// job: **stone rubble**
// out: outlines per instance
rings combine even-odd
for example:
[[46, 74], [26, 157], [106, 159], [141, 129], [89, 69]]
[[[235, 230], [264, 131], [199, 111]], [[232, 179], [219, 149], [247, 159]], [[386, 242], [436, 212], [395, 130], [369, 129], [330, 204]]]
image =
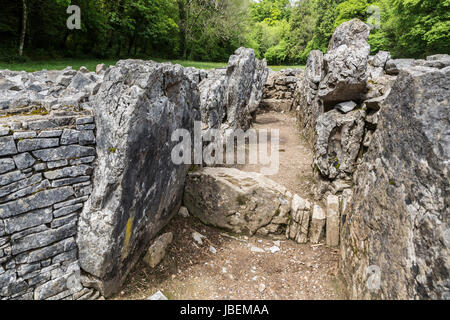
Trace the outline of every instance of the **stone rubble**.
[[146, 264], [152, 268], [155, 268], [163, 259], [165, 257], [166, 251], [173, 239], [173, 234], [171, 232], [163, 234], [154, 240], [144, 257], [143, 260]]

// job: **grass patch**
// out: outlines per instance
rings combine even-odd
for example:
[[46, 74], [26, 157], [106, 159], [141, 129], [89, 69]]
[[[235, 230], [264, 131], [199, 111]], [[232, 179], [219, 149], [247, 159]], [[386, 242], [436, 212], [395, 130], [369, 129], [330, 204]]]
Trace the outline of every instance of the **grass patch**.
[[[101, 63], [108, 65], [115, 65], [118, 60], [116, 59], [103, 60], [87, 59], [59, 59], [57, 60], [51, 60], [33, 61], [17, 63], [8, 63], [0, 62], [0, 69], [8, 69], [14, 71], [23, 71], [32, 72], [39, 71], [44, 69], [49, 70], [61, 70], [69, 66], [76, 70], [77, 70], [82, 66], [84, 66], [91, 71], [95, 71], [96, 66]], [[203, 62], [179, 60], [157, 59], [153, 59], [154, 61], [161, 62], [170, 62], [174, 64], [179, 64], [185, 67], [192, 67], [200, 69], [226, 68], [227, 64], [226, 62]], [[304, 69], [304, 66], [270, 66], [271, 70], [278, 71], [288, 68], [299, 68]]]

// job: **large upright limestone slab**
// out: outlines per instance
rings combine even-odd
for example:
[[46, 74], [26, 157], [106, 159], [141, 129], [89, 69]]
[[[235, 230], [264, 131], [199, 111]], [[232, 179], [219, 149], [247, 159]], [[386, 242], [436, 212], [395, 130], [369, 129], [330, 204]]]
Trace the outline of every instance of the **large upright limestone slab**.
[[252, 119], [252, 115], [258, 108], [263, 93], [263, 89], [267, 79], [269, 71], [265, 60], [260, 60], [256, 59], [253, 49], [241, 47], [237, 49], [234, 55], [230, 56], [227, 71], [227, 90], [226, 94], [227, 114], [227, 122], [231, 128], [241, 128], [246, 129], [250, 126]]
[[253, 119], [253, 115], [257, 109], [263, 96], [263, 90], [268, 76], [269, 70], [265, 60], [257, 60], [255, 54], [252, 49], [242, 47], [237, 49], [234, 55], [230, 56], [228, 65], [226, 70], [222, 69], [211, 70], [207, 73], [207, 77], [200, 82], [199, 87], [201, 95], [201, 116], [204, 128], [212, 128], [225, 130], [229, 128], [234, 129], [240, 128], [245, 130], [248, 129]]
[[450, 198], [449, 168], [450, 150], [450, 137], [449, 133], [450, 113], [449, 99], [450, 67], [439, 70], [425, 67], [405, 67], [399, 71], [399, 75], [379, 113], [378, 125], [369, 148], [355, 174], [355, 186], [353, 200], [346, 210], [346, 218], [341, 237], [341, 250], [342, 256], [341, 271], [350, 289], [351, 297], [359, 299], [450, 299], [450, 222], [449, 218]]
[[109, 296], [118, 290], [130, 269], [148, 246], [150, 241], [177, 211], [180, 205], [185, 178], [188, 169], [186, 165], [175, 165], [171, 160], [171, 150], [177, 142], [171, 142], [171, 134], [175, 129], [184, 128], [192, 131], [194, 118], [199, 120], [199, 95], [197, 85], [187, 76], [184, 68], [178, 65], [164, 64], [134, 60], [123, 60], [106, 71], [103, 83], [96, 98], [94, 105], [95, 118], [97, 126], [97, 148], [98, 160], [96, 164], [93, 192], [80, 217], [78, 237], [79, 256], [82, 269], [90, 275], [84, 281], [98, 287], [105, 296]]

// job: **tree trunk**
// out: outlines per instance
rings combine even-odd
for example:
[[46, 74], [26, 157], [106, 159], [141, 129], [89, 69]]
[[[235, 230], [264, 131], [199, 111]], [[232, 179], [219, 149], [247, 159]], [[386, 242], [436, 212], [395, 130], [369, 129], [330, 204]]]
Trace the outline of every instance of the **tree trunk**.
[[180, 52], [181, 52], [184, 59], [186, 58], [187, 53], [186, 32], [186, 22], [187, 24], [186, 17], [186, 8], [184, 0], [179, 0], [177, 1], [179, 12], [179, 20], [180, 24], [179, 28], [180, 40]]
[[23, 7], [22, 28], [20, 37], [19, 48], [19, 56], [22, 56], [23, 54], [23, 50], [25, 39], [26, 30], [27, 22], [27, 7], [26, 0], [22, 0], [23, 6]]

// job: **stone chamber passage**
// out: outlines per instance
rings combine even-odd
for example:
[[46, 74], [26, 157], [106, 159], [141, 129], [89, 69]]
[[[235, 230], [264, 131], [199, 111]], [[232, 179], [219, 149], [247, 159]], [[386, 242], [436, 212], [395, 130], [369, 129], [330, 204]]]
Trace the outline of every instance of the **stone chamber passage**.
[[[448, 136], [450, 55], [434, 55], [423, 60], [392, 59], [388, 51], [370, 55], [369, 26], [356, 19], [341, 24], [332, 35], [327, 53], [311, 51], [305, 69], [271, 71], [264, 60], [257, 60], [252, 49], [240, 48], [230, 58], [226, 69], [203, 70], [143, 60], [122, 60], [113, 66], [98, 65], [96, 71], [65, 69], [60, 71], [16, 72], [0, 69], [0, 299], [54, 300], [143, 299], [449, 299], [449, 187], [448, 170], [450, 143]], [[171, 151], [180, 143], [171, 139], [173, 131], [183, 128], [193, 136], [195, 122], [200, 120], [202, 137], [215, 129], [224, 134], [230, 130], [279, 130], [279, 170], [272, 176], [259, 173], [266, 164], [202, 165], [174, 164]]]

